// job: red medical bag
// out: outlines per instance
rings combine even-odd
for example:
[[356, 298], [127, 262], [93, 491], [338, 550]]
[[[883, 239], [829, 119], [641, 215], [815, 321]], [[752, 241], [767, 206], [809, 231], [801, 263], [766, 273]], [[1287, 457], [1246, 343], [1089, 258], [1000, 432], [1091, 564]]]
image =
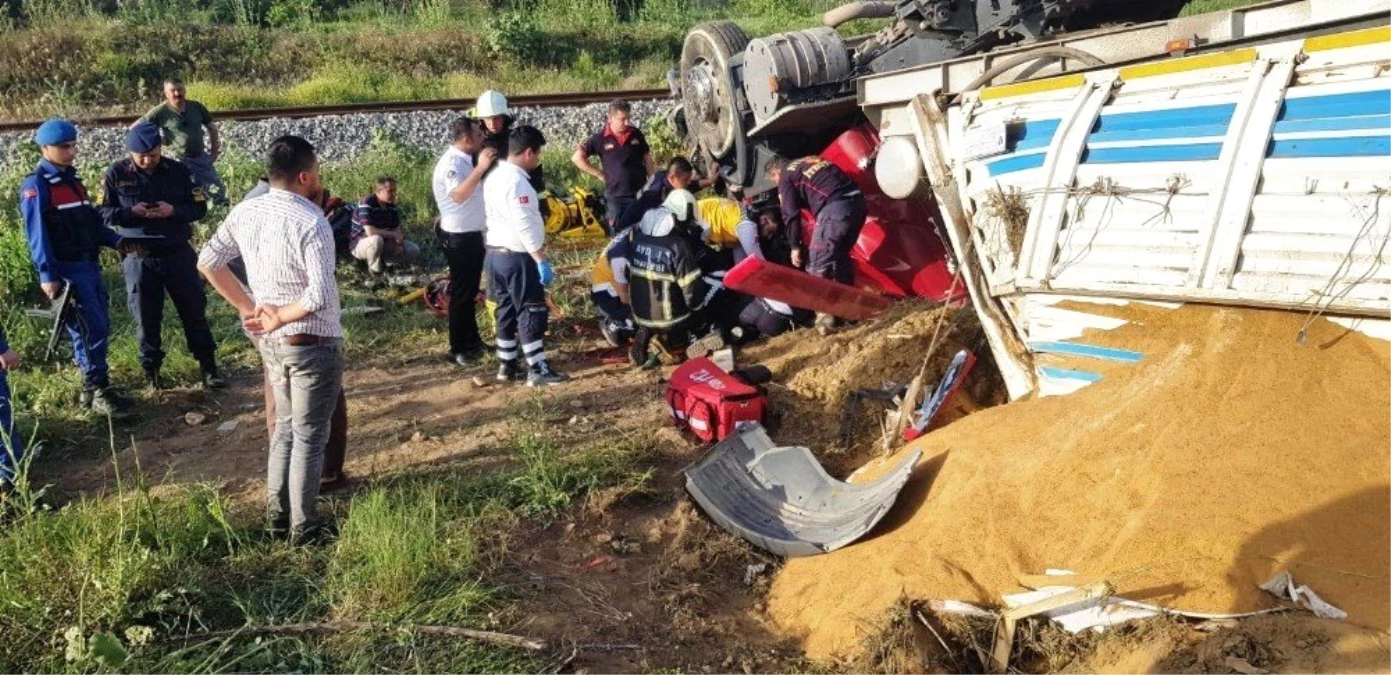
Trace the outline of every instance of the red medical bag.
[[666, 393], [668, 411], [677, 426], [689, 430], [700, 439], [707, 442], [721, 440], [734, 433], [738, 422], [762, 422], [766, 403], [765, 395], [761, 390], [736, 378], [708, 359], [698, 358], [686, 362], [673, 372]]

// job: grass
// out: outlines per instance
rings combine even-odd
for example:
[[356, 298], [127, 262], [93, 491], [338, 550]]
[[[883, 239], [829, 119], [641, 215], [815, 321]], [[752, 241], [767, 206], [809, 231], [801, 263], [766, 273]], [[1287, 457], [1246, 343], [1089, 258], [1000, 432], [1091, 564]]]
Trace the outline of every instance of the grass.
[[475, 95], [486, 87], [528, 93], [664, 86], [666, 70], [675, 65], [686, 31], [700, 21], [733, 17], [754, 35], [816, 25], [821, 12], [839, 3], [835, 0], [407, 0], [398, 2], [322, 0], [137, 0], [113, 3], [103, 0], [32, 0], [14, 4], [8, 18], [0, 18], [0, 91], [6, 91], [0, 115], [16, 118], [141, 111], [156, 102], [161, 80], [175, 74], [190, 83], [190, 95], [217, 110]]
[[[511, 462], [496, 470], [390, 475], [348, 501], [329, 506], [342, 525], [338, 543], [319, 549], [296, 549], [262, 537], [257, 506], [233, 502], [209, 485], [151, 486], [143, 475], [124, 476], [108, 495], [82, 497], [57, 509], [46, 507], [43, 487], [28, 485], [23, 471], [18, 490], [0, 503], [0, 634], [0, 671], [263, 672], [488, 672], [539, 669], [531, 654], [478, 644], [401, 632], [184, 639], [214, 631], [299, 622], [366, 621], [506, 630], [507, 589], [491, 582], [519, 524], [565, 519], [593, 493], [638, 494], [649, 481], [650, 440], [635, 437], [576, 447], [543, 421], [558, 414], [538, 395], [512, 412]], [[45, 446], [24, 461], [60, 465], [69, 456], [98, 457], [124, 447], [106, 421], [76, 410], [79, 375], [65, 356], [49, 364], [38, 363], [44, 337], [38, 323], [22, 316], [21, 307], [41, 305], [14, 203], [18, 179], [35, 157], [25, 153], [0, 174], [0, 320], [27, 364], [11, 375], [22, 432]], [[428, 184], [434, 156], [381, 137], [351, 165], [324, 166], [325, 185], [351, 200], [366, 192], [378, 173], [397, 176], [408, 236], [424, 244], [426, 269], [443, 269], [443, 261], [429, 234], [433, 211]], [[385, 315], [344, 317], [350, 360], [367, 363], [383, 354], [408, 355], [445, 348], [444, 323], [418, 308], [387, 302]], [[102, 263], [111, 297], [113, 382], [133, 383], [140, 371], [119, 268], [109, 253]], [[208, 306], [221, 361], [230, 369], [254, 369], [258, 362], [228, 306], [214, 295]], [[582, 316], [585, 279], [564, 271], [583, 268], [594, 256], [591, 247], [558, 247], [554, 254], [563, 277], [553, 296], [564, 312]], [[185, 387], [196, 382], [197, 365], [185, 351], [173, 311], [166, 312], [166, 378]], [[254, 159], [232, 151], [219, 163], [233, 196], [249, 188], [260, 173]], [[561, 150], [545, 157], [551, 185], [584, 184]], [[198, 241], [206, 237], [226, 213], [215, 207], [199, 228]], [[363, 304], [365, 294], [345, 283], [345, 305]], [[92, 182], [101, 167], [83, 166], [84, 178]], [[339, 275], [353, 279], [354, 268], [344, 265]]]
[[396, 625], [444, 625], [506, 630], [494, 617], [505, 613], [508, 593], [486, 580], [500, 566], [510, 533], [523, 518], [560, 518], [577, 499], [596, 489], [645, 483], [646, 439], [564, 449], [545, 434], [546, 403], [540, 398], [517, 413], [521, 431], [513, 449], [521, 460], [513, 468], [490, 472], [394, 476], [334, 509], [342, 522], [340, 539], [324, 548], [294, 548], [261, 535], [256, 509], [233, 503], [210, 486], [194, 485], [152, 490], [141, 475], [130, 476], [107, 497], [85, 498], [55, 510], [41, 507], [41, 494], [23, 482], [6, 504], [8, 519], [0, 540], [0, 601], [7, 609], [0, 613], [0, 668], [10, 672], [116, 670], [139, 672], [342, 672], [359, 670], [425, 672], [487, 672], [537, 669], [532, 656], [502, 648], [397, 632], [251, 638], [199, 636], [217, 631], [300, 622], [365, 621]]

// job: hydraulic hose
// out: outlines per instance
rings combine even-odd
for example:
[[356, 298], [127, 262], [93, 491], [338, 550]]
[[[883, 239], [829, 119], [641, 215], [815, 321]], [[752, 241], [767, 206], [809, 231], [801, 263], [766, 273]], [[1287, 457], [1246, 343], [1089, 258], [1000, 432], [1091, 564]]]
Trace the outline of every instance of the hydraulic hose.
[[975, 90], [990, 83], [995, 78], [1011, 69], [1023, 64], [1043, 59], [1071, 59], [1079, 61], [1089, 67], [1099, 66], [1105, 64], [1103, 60], [1091, 54], [1071, 47], [1055, 46], [1016, 55], [1005, 59], [992, 66], [972, 81], [960, 92], [953, 98], [952, 103], [957, 102], [961, 95]]
[[860, 0], [862, 1], [848, 3], [832, 9], [824, 13], [822, 19], [825, 26], [833, 28], [856, 19], [867, 18], [886, 18], [894, 15], [895, 3], [885, 0]]

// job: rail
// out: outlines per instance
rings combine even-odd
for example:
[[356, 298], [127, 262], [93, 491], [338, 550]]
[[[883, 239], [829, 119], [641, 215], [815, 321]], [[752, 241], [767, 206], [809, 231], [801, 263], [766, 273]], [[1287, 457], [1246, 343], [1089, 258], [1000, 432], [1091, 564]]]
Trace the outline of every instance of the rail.
[[[218, 121], [252, 121], [276, 118], [298, 119], [323, 116], [467, 109], [475, 105], [475, 98], [456, 98], [419, 101], [399, 101], [350, 104], [253, 109], [229, 111], [213, 111]], [[671, 97], [668, 88], [593, 92], [577, 92], [515, 96], [509, 98], [509, 104], [514, 107], [548, 107], [582, 105], [606, 102], [618, 99], [645, 100]], [[74, 117], [74, 122], [93, 127], [129, 125], [139, 118], [135, 115], [114, 115], [116, 116]], [[28, 131], [37, 127], [42, 121], [0, 122], [0, 132]]]

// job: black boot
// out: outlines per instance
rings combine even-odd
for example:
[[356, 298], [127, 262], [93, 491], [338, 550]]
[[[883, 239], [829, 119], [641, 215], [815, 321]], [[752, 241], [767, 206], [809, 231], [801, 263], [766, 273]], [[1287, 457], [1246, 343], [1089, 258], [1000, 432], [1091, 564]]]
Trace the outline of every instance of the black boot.
[[501, 382], [515, 381], [521, 379], [522, 374], [519, 366], [517, 360], [504, 360], [500, 362], [499, 368], [496, 379]]
[[204, 389], [222, 389], [227, 387], [227, 381], [220, 375], [216, 366], [204, 367], [202, 373], [202, 384]]
[[543, 360], [531, 367], [527, 377], [527, 385], [532, 387], [541, 386], [545, 386], [562, 383], [569, 380], [568, 376], [552, 369], [548, 361]]
[[144, 368], [144, 374], [145, 380], [149, 387], [154, 391], [159, 391], [163, 389], [163, 385], [159, 368]]

